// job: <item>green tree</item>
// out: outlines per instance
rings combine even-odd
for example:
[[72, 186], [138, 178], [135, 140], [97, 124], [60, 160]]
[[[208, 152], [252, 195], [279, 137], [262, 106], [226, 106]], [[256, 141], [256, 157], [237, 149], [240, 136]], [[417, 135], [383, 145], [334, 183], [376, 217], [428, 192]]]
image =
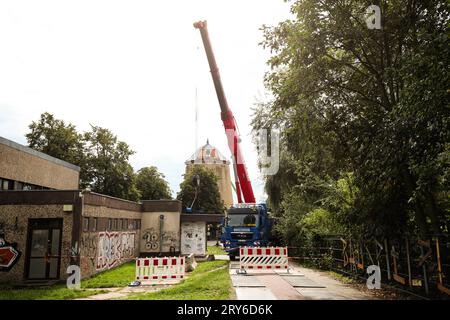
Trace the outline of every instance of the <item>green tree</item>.
[[[211, 170], [199, 165], [195, 165], [188, 173], [184, 175], [184, 179], [180, 186], [180, 191], [177, 196], [177, 199], [182, 201], [184, 208], [190, 207], [195, 199], [193, 207], [193, 211], [201, 211], [213, 213], [222, 213], [226, 210], [224, 204], [221, 198], [217, 182], [217, 177], [212, 170]], [[199, 176], [200, 185], [198, 187], [198, 192], [196, 192], [197, 188], [196, 176]]]
[[84, 133], [85, 148], [86, 156], [86, 175], [89, 182], [89, 186], [92, 191], [116, 197], [135, 201], [139, 199], [140, 195], [136, 185], [136, 176], [131, 165], [129, 163], [129, 157], [134, 154], [127, 143], [118, 140], [117, 137], [110, 130], [96, 126], [91, 126], [91, 131]]
[[[267, 87], [273, 94], [273, 101], [260, 105], [255, 112], [253, 123], [255, 129], [275, 124], [281, 128], [282, 134], [281, 148], [287, 163], [275, 177], [269, 177], [266, 185], [270, 198], [280, 204], [280, 214], [284, 215], [297, 204], [286, 200], [294, 195], [301, 203], [303, 214], [329, 205], [332, 198], [332, 214], [339, 216], [349, 232], [362, 232], [367, 236], [419, 231], [423, 235], [431, 231], [437, 233], [446, 230], [446, 218], [449, 212], [448, 157], [450, 127], [449, 90], [449, 46], [448, 42], [449, 6], [448, 1], [412, 1], [408, 0], [378, 1], [382, 14], [382, 30], [367, 28], [365, 10], [371, 3], [361, 0], [297, 0], [290, 8], [296, 19], [283, 22], [275, 27], [263, 27], [264, 37], [262, 45], [273, 53], [268, 63], [271, 68], [265, 79]], [[357, 190], [349, 207], [342, 198], [336, 198], [340, 193], [338, 182], [350, 173], [352, 177], [349, 186]], [[286, 178], [289, 171], [294, 173]]]
[[37, 122], [33, 121], [29, 126], [30, 132], [25, 135], [29, 146], [35, 150], [42, 152], [56, 158], [63, 160], [81, 167], [80, 178], [82, 184], [86, 181], [83, 168], [85, 164], [84, 143], [83, 136], [77, 132], [76, 127], [70, 123], [67, 124], [63, 121], [55, 118], [53, 114], [46, 112], [40, 115], [40, 119]]
[[80, 187], [85, 188], [89, 187], [92, 191], [115, 197], [136, 201], [141, 197], [136, 185], [136, 176], [132, 167], [129, 162], [129, 157], [134, 154], [127, 143], [118, 140], [110, 130], [96, 126], [91, 126], [90, 132], [78, 133], [74, 125], [55, 118], [52, 114], [46, 112], [42, 114], [38, 122], [33, 121], [29, 127], [30, 131], [26, 136], [29, 146], [34, 149], [68, 162], [80, 166]]
[[159, 172], [157, 168], [153, 166], [141, 168], [137, 173], [136, 180], [136, 186], [139, 191], [141, 195], [141, 200], [149, 200], [170, 199], [172, 198], [170, 188], [163, 174]]
[[29, 126], [30, 132], [25, 135], [29, 146], [34, 149], [52, 156], [59, 159], [75, 164], [79, 164], [80, 160], [83, 155], [83, 145], [82, 136], [76, 131], [76, 127], [72, 124], [66, 124], [64, 121], [56, 119], [52, 114], [46, 112], [40, 115], [40, 118], [37, 122], [33, 121]]

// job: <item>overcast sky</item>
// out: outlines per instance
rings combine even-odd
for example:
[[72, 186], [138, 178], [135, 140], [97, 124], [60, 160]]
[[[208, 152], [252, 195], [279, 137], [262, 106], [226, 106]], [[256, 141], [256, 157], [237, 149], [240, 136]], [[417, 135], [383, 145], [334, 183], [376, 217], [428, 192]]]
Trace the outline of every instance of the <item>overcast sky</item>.
[[111, 129], [121, 140], [127, 142], [136, 153], [130, 160], [136, 170], [144, 166], [155, 165], [164, 173], [175, 196], [185, 169], [184, 163], [195, 151], [195, 93], [197, 88], [199, 113], [198, 130], [199, 145], [204, 144], [207, 138], [226, 156], [230, 156], [223, 127], [220, 118], [220, 111], [199, 32], [191, 26], [194, 21], [206, 19], [229, 105], [234, 113], [242, 136], [242, 148], [257, 200], [264, 200], [262, 179], [257, 167], [257, 157], [250, 133], [251, 109], [257, 100], [265, 100], [266, 94], [263, 84], [264, 73], [268, 70], [266, 63], [270, 53], [257, 44], [262, 40], [261, 24], [273, 25], [290, 17], [289, 4], [281, 0], [238, 0], [94, 1], [10, 1], [0, 0], [0, 136], [25, 144], [28, 125], [46, 111], [77, 126], [79, 131], [89, 130], [89, 123]]

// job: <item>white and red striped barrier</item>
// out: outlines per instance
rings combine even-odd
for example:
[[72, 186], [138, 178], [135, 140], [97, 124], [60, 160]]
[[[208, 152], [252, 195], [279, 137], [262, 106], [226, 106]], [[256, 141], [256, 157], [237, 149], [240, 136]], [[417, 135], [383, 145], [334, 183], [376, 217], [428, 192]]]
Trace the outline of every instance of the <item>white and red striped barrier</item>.
[[287, 247], [240, 247], [240, 270], [245, 272], [247, 269], [258, 270], [287, 270], [289, 273], [288, 256], [288, 252]]
[[185, 257], [168, 257], [158, 258], [140, 258], [136, 259], [136, 280], [146, 283], [162, 283], [160, 284], [179, 282], [184, 278], [185, 274]]

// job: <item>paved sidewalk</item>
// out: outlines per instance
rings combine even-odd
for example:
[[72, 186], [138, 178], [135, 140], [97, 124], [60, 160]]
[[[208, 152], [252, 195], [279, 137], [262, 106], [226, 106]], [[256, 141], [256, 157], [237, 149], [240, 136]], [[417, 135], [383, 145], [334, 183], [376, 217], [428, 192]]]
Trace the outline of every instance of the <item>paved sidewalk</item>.
[[362, 292], [343, 283], [333, 278], [324, 272], [304, 268], [294, 263], [290, 263], [291, 270], [288, 274], [286, 271], [250, 271], [246, 274], [235, 274], [239, 267], [239, 262], [231, 262], [229, 272], [236, 294], [238, 300], [357, 300], [375, 299], [370, 295]]
[[128, 295], [139, 293], [155, 292], [167, 287], [169, 286], [167, 285], [148, 286], [144, 285], [145, 286], [133, 287], [126, 287], [106, 288], [102, 288], [102, 290], [106, 290], [110, 292], [98, 294], [89, 297], [74, 299], [77, 300], [105, 300], [122, 299], [126, 299]]
[[324, 286], [324, 288], [297, 288], [298, 291], [308, 299], [343, 300], [376, 300], [377, 298], [367, 293], [358, 290], [333, 278], [325, 272], [302, 267], [297, 264], [291, 262], [291, 265], [295, 267], [295, 269], [302, 273], [309, 279]]

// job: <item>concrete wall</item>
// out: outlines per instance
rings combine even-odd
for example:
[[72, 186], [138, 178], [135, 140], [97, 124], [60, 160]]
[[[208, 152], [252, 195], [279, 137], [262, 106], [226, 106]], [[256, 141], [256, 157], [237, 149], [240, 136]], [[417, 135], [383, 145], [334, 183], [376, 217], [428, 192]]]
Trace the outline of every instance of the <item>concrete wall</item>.
[[[141, 219], [142, 227], [140, 246], [141, 256], [149, 255], [153, 255], [161, 253], [168, 254], [172, 252], [179, 253], [180, 251], [180, 224], [181, 202], [176, 200], [163, 200], [159, 201], [144, 201], [143, 206], [142, 221]], [[161, 220], [162, 222], [162, 233], [160, 232], [161, 228]], [[159, 219], [162, 215], [163, 219]]]
[[[14, 246], [22, 254], [15, 265], [9, 270], [0, 269], [0, 282], [20, 282], [26, 280], [25, 276], [29, 219], [36, 218], [62, 218], [62, 233], [60, 275], [59, 279], [67, 279], [66, 269], [70, 265], [80, 265], [82, 278], [86, 278], [103, 271], [116, 267], [141, 255], [157, 255], [161, 251], [165, 254], [178, 254], [180, 250], [180, 224], [181, 202], [176, 200], [145, 201], [141, 204], [98, 194], [77, 190], [75, 191], [5, 191], [0, 193], [0, 249], [5, 248], [5, 242]], [[164, 217], [162, 233], [160, 235], [160, 215]], [[156, 239], [157, 246], [148, 248], [148, 243]]]
[[[141, 220], [141, 212], [130, 211], [102, 206], [95, 206], [84, 203], [82, 217], [82, 232], [80, 244], [80, 265], [83, 278], [89, 277], [99, 272], [107, 270], [118, 266], [139, 256], [140, 223], [135, 222]], [[116, 219], [121, 221], [114, 226], [110, 227], [109, 219], [111, 219], [111, 223]], [[86, 228], [86, 219], [88, 219], [89, 223]]]
[[233, 203], [232, 188], [230, 174], [230, 165], [223, 163], [203, 163], [199, 164], [187, 164], [186, 169], [187, 174], [193, 167], [197, 165], [205, 167], [214, 172], [218, 179], [217, 181], [220, 194], [226, 208], [229, 208]]
[[[0, 272], [0, 282], [19, 282], [25, 280], [25, 263], [27, 255], [27, 241], [29, 218], [63, 218], [60, 274], [60, 279], [67, 279], [66, 269], [71, 264], [80, 265], [82, 278], [87, 278], [99, 272], [118, 266], [139, 256], [139, 248], [141, 209], [141, 204], [88, 192], [72, 191], [5, 191], [0, 194], [0, 236], [4, 234], [5, 240], [9, 243], [17, 243], [16, 247], [21, 253], [19, 260], [9, 271]], [[109, 221], [120, 221], [120, 224], [113, 225]], [[68, 211], [64, 212], [64, 205]]]
[[79, 185], [79, 168], [71, 164], [36, 151], [6, 139], [0, 137], [0, 177], [4, 178], [54, 189], [67, 190], [71, 190], [78, 189]]
[[0, 282], [19, 282], [23, 280], [25, 275], [25, 264], [27, 244], [27, 236], [29, 219], [38, 218], [62, 218], [63, 220], [60, 271], [60, 279], [67, 279], [66, 269], [70, 263], [72, 231], [73, 227], [73, 217], [72, 212], [63, 212], [63, 204], [53, 204], [49, 205], [0, 205], [0, 232], [4, 233], [6, 242], [17, 243], [16, 249], [22, 254], [19, 259], [12, 269], [8, 271], [0, 272]]

